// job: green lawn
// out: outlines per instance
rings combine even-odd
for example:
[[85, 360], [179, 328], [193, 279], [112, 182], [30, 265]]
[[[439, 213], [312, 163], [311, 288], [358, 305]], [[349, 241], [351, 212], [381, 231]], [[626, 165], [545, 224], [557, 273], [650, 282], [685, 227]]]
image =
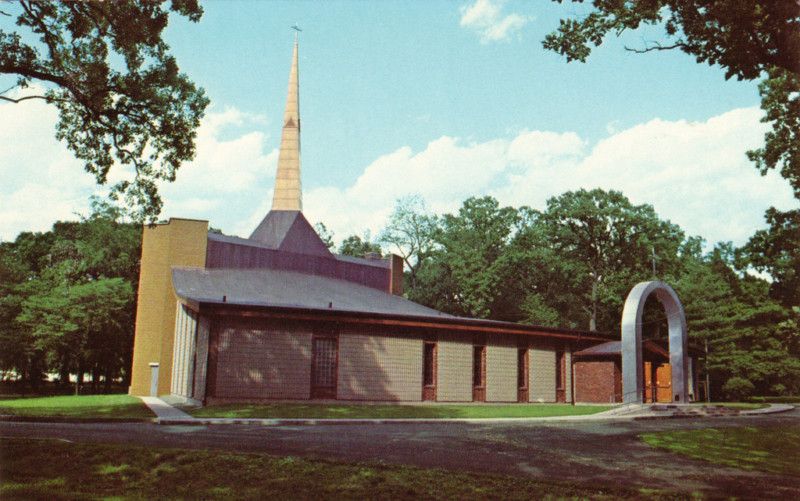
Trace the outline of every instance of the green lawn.
[[735, 409], [745, 410], [749, 410], [763, 408], [770, 406], [768, 403], [754, 403], [732, 402], [712, 402], [710, 403], [697, 403], [691, 404], [699, 407], [708, 406], [720, 406]]
[[11, 415], [33, 417], [55, 417], [80, 419], [101, 418], [123, 419], [142, 418], [150, 418], [154, 417], [150, 410], [138, 398], [127, 395], [109, 395], [61, 396], [0, 400], [0, 415]]
[[336, 418], [375, 418], [379, 419], [394, 418], [507, 418], [582, 415], [592, 414], [608, 410], [612, 406], [575, 406], [567, 404], [454, 405], [383, 405], [361, 404], [312, 404], [277, 403], [273, 404], [236, 404], [216, 405], [190, 410], [191, 414], [197, 417], [246, 418], [309, 418], [313, 419]]
[[783, 426], [770, 428], [739, 427], [673, 431], [643, 434], [640, 438], [650, 445], [695, 458], [718, 464], [749, 470], [759, 470], [784, 475], [800, 476], [800, 426]]
[[341, 463], [286, 457], [214, 451], [146, 448], [137, 446], [83, 444], [31, 439], [3, 439], [0, 443], [0, 499], [218, 499], [496, 499], [500, 500], [557, 499], [608, 499], [658, 497], [664, 493], [593, 485], [585, 487], [506, 476], [461, 473], [441, 470], [379, 464]]

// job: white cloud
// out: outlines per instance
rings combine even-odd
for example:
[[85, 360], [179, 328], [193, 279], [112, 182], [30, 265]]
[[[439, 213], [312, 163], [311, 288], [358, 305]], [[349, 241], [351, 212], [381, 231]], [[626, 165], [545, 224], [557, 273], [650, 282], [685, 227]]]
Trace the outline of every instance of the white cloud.
[[479, 36], [482, 43], [508, 40], [512, 35], [520, 30], [530, 19], [515, 13], [504, 15], [502, 11], [505, 0], [477, 0], [472, 4], [461, 7], [461, 14], [460, 25], [476, 32]]
[[[54, 139], [54, 127], [58, 116], [55, 108], [39, 100], [29, 100], [18, 104], [10, 103], [0, 104], [0, 240], [12, 240], [20, 231], [41, 231], [49, 229], [56, 219], [74, 219], [75, 212], [85, 211], [94, 185], [93, 177], [84, 171], [81, 163], [65, 153], [65, 148]], [[33, 86], [26, 90], [26, 94], [42, 93], [42, 89]], [[21, 97], [18, 90], [11, 97]]]
[[376, 159], [351, 186], [342, 188], [329, 187], [312, 190], [306, 194], [306, 213], [312, 221], [322, 221], [340, 238], [367, 230], [375, 234], [381, 229], [397, 197], [420, 193], [435, 212], [455, 211], [468, 196], [494, 195], [503, 204], [544, 208], [547, 199], [569, 190], [599, 188], [620, 190], [636, 204], [651, 203], [661, 217], [680, 225], [688, 234], [704, 236], [710, 243], [729, 239], [740, 245], [758, 228], [763, 227], [763, 211], [772, 205], [785, 209], [797, 206], [788, 183], [774, 172], [762, 178], [743, 153], [759, 145], [763, 137], [764, 125], [759, 122], [761, 112], [755, 108], [734, 110], [701, 122], [653, 120], [610, 135], [591, 147], [573, 132], [523, 131], [514, 137], [467, 144], [458, 139], [445, 136], [429, 143], [425, 149], [416, 153], [406, 146]]
[[[506, 205], [526, 205], [541, 209], [548, 198], [582, 187], [620, 190], [636, 204], [651, 203], [662, 218], [672, 220], [690, 234], [703, 236], [709, 241], [732, 240], [739, 245], [758, 228], [763, 227], [763, 211], [771, 205], [784, 210], [798, 206], [786, 181], [773, 172], [762, 178], [743, 153], [761, 144], [765, 127], [756, 108], [736, 109], [700, 122], [653, 120], [614, 132], [592, 145], [575, 133], [529, 130], [479, 143], [443, 135], [418, 152], [406, 146], [380, 156], [364, 168], [361, 175], [350, 186], [326, 186], [305, 190], [304, 211], [311, 222], [323, 221], [339, 238], [369, 230], [375, 236], [382, 228], [397, 199], [410, 194], [422, 194], [433, 212], [454, 212], [468, 196], [493, 195]], [[162, 217], [186, 217], [206, 219], [225, 232], [247, 236], [269, 210], [277, 158], [276, 141], [262, 134], [264, 118], [228, 108], [209, 112], [197, 134], [197, 159], [181, 167], [176, 182], [162, 186], [165, 205]], [[0, 104], [0, 239], [11, 240], [21, 231], [44, 231], [59, 219], [74, 219], [75, 212], [87, 213], [89, 196], [99, 191], [92, 178], [53, 135], [56, 111], [42, 102], [29, 101], [21, 105]]]
[[210, 111], [197, 131], [197, 154], [195, 160], [181, 167], [176, 182], [162, 184], [161, 190], [165, 203], [162, 213], [166, 217], [184, 214], [194, 218], [210, 220], [212, 225], [220, 227], [225, 231], [236, 232], [242, 230], [237, 226], [239, 221], [248, 217], [254, 205], [267, 195], [267, 189], [271, 186], [277, 164], [278, 149], [265, 152], [268, 137], [260, 131], [244, 131], [228, 139], [220, 139], [228, 127], [245, 128], [265, 122], [263, 117], [242, 112], [234, 108], [226, 108], [220, 112]]
[[[7, 103], [0, 104], [0, 240], [13, 240], [20, 231], [47, 231], [56, 220], [75, 220], [75, 213], [88, 214], [90, 195], [105, 193], [105, 189], [97, 186], [92, 175], [84, 172], [82, 164], [53, 136], [58, 111], [42, 101], [30, 100], [19, 104]], [[175, 183], [163, 183], [160, 189], [165, 202], [162, 217], [178, 216], [209, 219], [212, 225], [231, 231], [239, 231], [238, 223], [248, 217], [261, 200], [268, 199], [277, 161], [277, 150], [264, 151], [268, 139], [263, 133], [252, 130], [254, 124], [262, 124], [265, 120], [263, 116], [248, 114], [232, 108], [216, 111], [211, 108], [198, 130], [196, 159], [181, 166]], [[127, 170], [116, 167], [109, 172], [108, 180], [110, 185], [128, 175]], [[237, 133], [227, 135], [228, 129], [248, 129]]]

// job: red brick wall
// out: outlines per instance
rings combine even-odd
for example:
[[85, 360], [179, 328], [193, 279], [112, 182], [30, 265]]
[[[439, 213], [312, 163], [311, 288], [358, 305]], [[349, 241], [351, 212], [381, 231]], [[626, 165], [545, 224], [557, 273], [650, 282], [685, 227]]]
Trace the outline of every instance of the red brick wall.
[[598, 403], [606, 403], [615, 402], [619, 397], [616, 386], [617, 373], [614, 361], [577, 361], [574, 365], [575, 402]]

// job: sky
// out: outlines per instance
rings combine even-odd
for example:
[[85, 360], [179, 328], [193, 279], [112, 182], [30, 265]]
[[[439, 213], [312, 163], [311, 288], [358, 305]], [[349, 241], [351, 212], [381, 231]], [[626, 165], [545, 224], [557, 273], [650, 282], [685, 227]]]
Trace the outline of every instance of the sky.
[[[652, 204], [659, 215], [709, 242], [732, 241], [738, 246], [764, 224], [763, 213], [771, 205], [783, 210], [798, 207], [787, 182], [774, 173], [761, 177], [744, 153], [764, 143], [757, 83], [725, 80], [722, 68], [703, 65], [679, 51], [637, 54], [624, 50], [659, 38], [656, 28], [611, 37], [583, 63], [571, 63], [540, 45], [545, 35], [557, 27], [559, 18], [579, 13], [570, 3], [481, 0], [414, 2], [308, 1], [203, 2], [205, 13], [198, 24], [173, 16], [164, 35], [183, 72], [204, 89], [212, 102], [198, 131], [196, 159], [180, 168], [176, 182], [161, 186], [165, 204], [161, 217], [205, 219], [225, 233], [247, 237], [270, 208], [294, 34], [290, 26], [300, 24], [300, 95], [304, 213], [312, 223], [323, 222], [339, 241], [352, 234], [377, 236], [399, 198], [420, 194], [434, 213], [455, 212], [467, 197], [492, 195], [505, 205], [544, 208], [547, 199], [570, 190], [598, 188], [620, 190], [636, 204]], [[20, 104], [0, 103], [0, 240], [13, 240], [20, 231], [47, 231], [56, 220], [69, 220], [88, 213], [90, 195], [104, 192], [54, 136], [56, 110], [34, 99]]]

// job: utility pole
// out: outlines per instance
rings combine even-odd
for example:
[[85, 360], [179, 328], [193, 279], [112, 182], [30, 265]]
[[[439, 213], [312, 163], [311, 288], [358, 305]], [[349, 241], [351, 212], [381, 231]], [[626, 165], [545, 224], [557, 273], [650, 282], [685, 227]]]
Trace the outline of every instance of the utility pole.
[[705, 374], [706, 398], [706, 402], [711, 402], [710, 393], [710, 379], [708, 367], [708, 339], [705, 339], [704, 343], [705, 351]]
[[654, 245], [651, 249], [652, 251], [652, 271], [653, 277], [656, 277], [656, 256], [655, 249]]

